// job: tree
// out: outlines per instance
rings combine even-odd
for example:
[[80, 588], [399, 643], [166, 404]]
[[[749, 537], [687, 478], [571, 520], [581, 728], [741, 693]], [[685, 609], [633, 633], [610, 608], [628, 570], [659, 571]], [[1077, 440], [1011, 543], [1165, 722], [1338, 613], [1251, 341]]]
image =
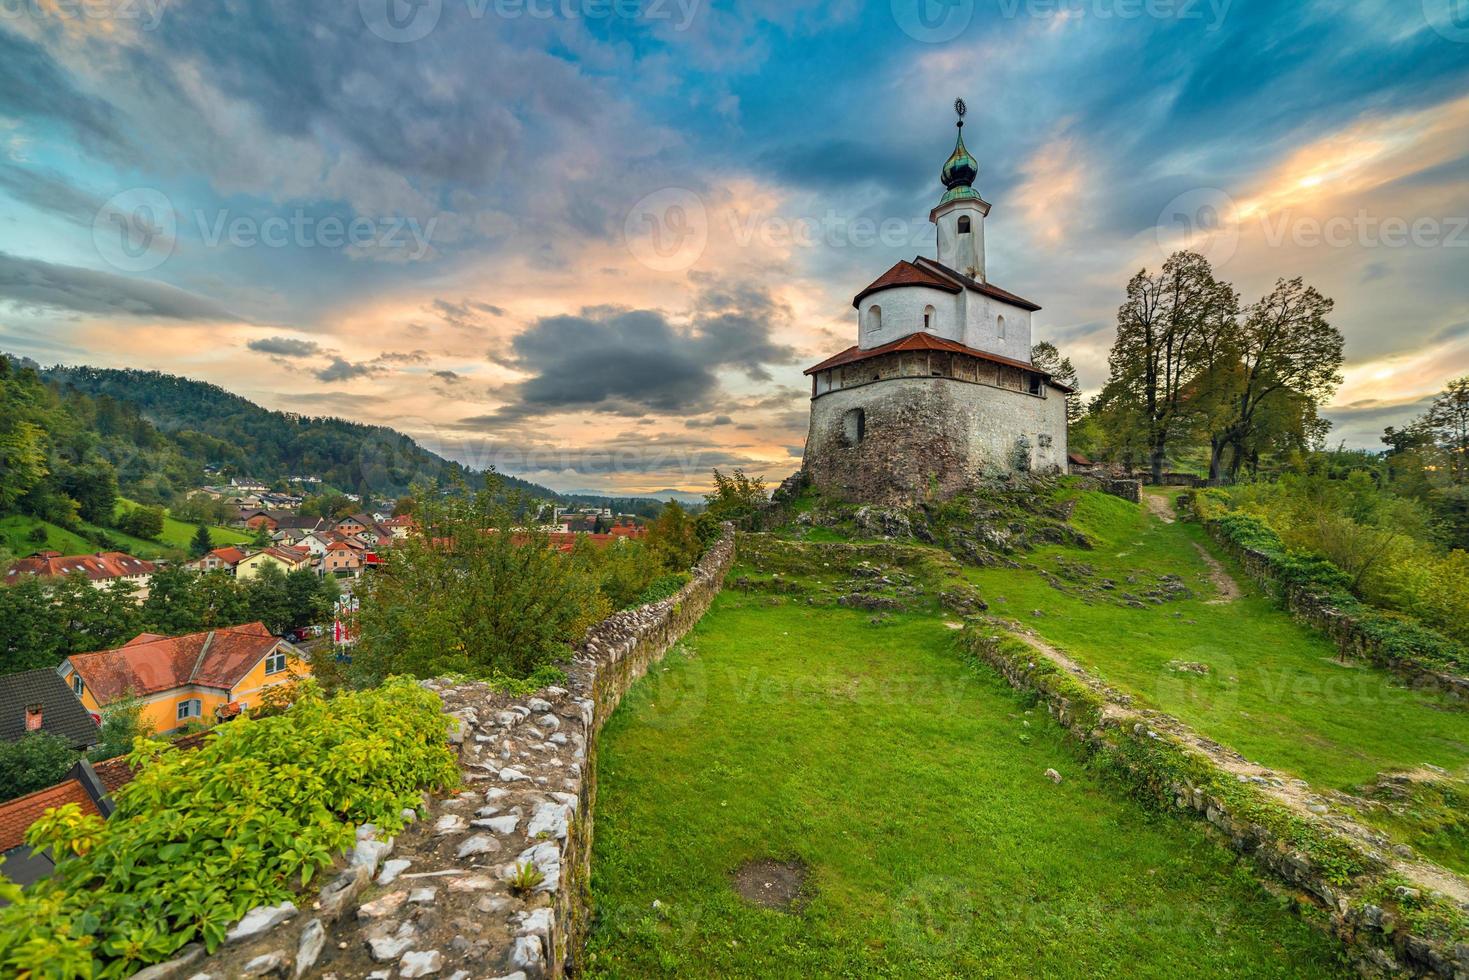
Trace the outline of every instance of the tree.
[[570, 645], [609, 610], [593, 570], [552, 548], [544, 532], [516, 529], [514, 517], [521, 502], [498, 494], [498, 482], [491, 478], [486, 489], [473, 493], [461, 484], [445, 496], [432, 486], [414, 487], [421, 532], [390, 550], [386, 569], [364, 579], [359, 620], [362, 636], [353, 652], [351, 672], [356, 684], [375, 684], [394, 672], [426, 677], [455, 672], [476, 676], [523, 678], [569, 652]]
[[1343, 357], [1343, 337], [1326, 319], [1335, 303], [1299, 278], [1278, 280], [1274, 290], [1251, 306], [1238, 333], [1237, 343], [1241, 374], [1226, 421], [1218, 437], [1234, 450], [1228, 465], [1228, 475], [1233, 480], [1253, 449], [1257, 453], [1263, 437], [1269, 434], [1270, 401], [1288, 392], [1306, 401], [1310, 410], [1297, 416], [1315, 418], [1315, 408], [1343, 381], [1339, 371]]
[[666, 569], [680, 571], [691, 567], [697, 559], [702, 549], [693, 521], [683, 507], [673, 500], [668, 500], [659, 515], [648, 527], [647, 544]]
[[212, 551], [214, 546], [208, 526], [201, 521], [198, 525], [190, 545], [190, 555], [194, 558], [200, 558]]
[[244, 587], [249, 619], [261, 621], [273, 632], [279, 634], [297, 624], [292, 621], [293, 611], [287, 590], [286, 573], [275, 563], [265, 563], [258, 572]]
[[62, 650], [62, 629], [60, 612], [48, 595], [48, 587], [36, 576], [26, 576], [14, 586], [0, 588], [0, 675], [31, 669], [57, 666], [69, 650]]
[[1055, 345], [1047, 341], [1041, 341], [1032, 346], [1031, 362], [1038, 369], [1050, 375], [1053, 380], [1073, 390], [1066, 395], [1066, 410], [1068, 426], [1077, 425], [1084, 413], [1076, 370], [1069, 358], [1062, 357]]
[[117, 581], [102, 589], [95, 588], [84, 575], [77, 573], [66, 576], [51, 587], [51, 598], [58, 615], [62, 652], [66, 654], [109, 649], [132, 638], [138, 633], [139, 619], [131, 583]]
[[1427, 425], [1449, 457], [1451, 478], [1454, 483], [1461, 485], [1469, 483], [1469, 375], [1449, 382], [1444, 391], [1435, 398], [1426, 417]]
[[109, 704], [103, 711], [99, 744], [88, 752], [89, 761], [98, 762], [126, 754], [132, 750], [134, 738], [151, 734], [151, 727], [142, 720], [143, 701], [130, 694]]
[[410, 495], [406, 495], [398, 498], [394, 505], [393, 516], [397, 517], [410, 516], [414, 514], [416, 509], [416, 501], [414, 497]]
[[252, 546], [259, 548], [265, 548], [270, 547], [273, 543], [271, 532], [267, 524], [261, 523], [255, 529], [251, 542]]
[[135, 507], [125, 513], [117, 522], [118, 529], [129, 535], [149, 540], [157, 539], [161, 534], [165, 525], [166, 511], [162, 506], [152, 505]]
[[97, 524], [112, 524], [118, 501], [118, 483], [115, 469], [106, 460], [94, 458], [83, 464], [70, 468], [64, 474], [60, 482], [63, 490], [78, 503], [80, 516], [86, 521]]
[[0, 511], [8, 512], [16, 508], [20, 501], [48, 475], [46, 432], [38, 426], [26, 421], [20, 421], [7, 430], [0, 420]]
[[1138, 441], [1146, 450], [1153, 481], [1160, 483], [1170, 441], [1181, 434], [1189, 420], [1187, 399], [1201, 372], [1201, 345], [1207, 333], [1227, 329], [1237, 312], [1237, 298], [1232, 286], [1216, 279], [1206, 258], [1194, 252], [1179, 252], [1169, 257], [1156, 277], [1142, 269], [1127, 286], [1127, 298], [1118, 313], [1118, 335], [1109, 356], [1109, 375], [1106, 405], [1115, 413], [1113, 421], [1138, 430]]
[[59, 782], [76, 762], [80, 754], [71, 749], [63, 738], [45, 732], [33, 732], [13, 742], [0, 742], [0, 800], [12, 799], [53, 785]]
[[149, 594], [142, 604], [141, 611], [144, 626], [148, 631], [168, 635], [180, 635], [198, 631], [205, 627], [203, 595], [196, 587], [197, 575], [181, 566], [173, 565], [157, 569], [150, 580]]
[[213, 629], [240, 625], [251, 620], [250, 609], [243, 589], [228, 572], [217, 570], [196, 576], [191, 582], [191, 591], [194, 598], [193, 605], [200, 613], [200, 629]]

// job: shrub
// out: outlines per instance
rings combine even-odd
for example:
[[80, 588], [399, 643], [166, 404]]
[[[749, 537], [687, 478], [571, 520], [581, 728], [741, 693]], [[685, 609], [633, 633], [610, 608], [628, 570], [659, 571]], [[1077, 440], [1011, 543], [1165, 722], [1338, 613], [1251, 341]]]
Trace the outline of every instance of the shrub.
[[601, 596], [595, 567], [552, 548], [545, 534], [514, 528], [514, 501], [508, 504], [491, 489], [471, 494], [463, 490], [446, 496], [432, 488], [415, 488], [422, 532], [390, 550], [387, 567], [367, 580], [358, 617], [362, 636], [353, 652], [350, 676], [356, 684], [371, 684], [395, 672], [424, 677], [455, 673], [478, 678], [522, 678], [568, 653], [570, 644], [607, 613], [610, 604]]
[[222, 943], [227, 928], [252, 907], [284, 901], [354, 841], [353, 825], [371, 822], [390, 835], [403, 827], [402, 809], [419, 805], [422, 789], [455, 786], [459, 773], [447, 745], [447, 723], [437, 696], [405, 679], [394, 679], [375, 691], [348, 694], [327, 701], [308, 683], [289, 712], [263, 720], [241, 719], [223, 728], [195, 752], [181, 752], [160, 741], [140, 740], [129, 759], [141, 771], [115, 795], [117, 810], [108, 821], [84, 814], [73, 804], [50, 811], [27, 832], [30, 846], [51, 848], [58, 861], [53, 875], [23, 892], [0, 879], [0, 896], [13, 903], [0, 909], [0, 974], [15, 975], [45, 964], [47, 976], [122, 976], [171, 957], [185, 944], [200, 940], [211, 952]]
[[676, 595], [688, 581], [690, 577], [688, 573], [675, 573], [661, 576], [653, 581], [637, 598], [634, 604], [639, 606], [661, 601]]

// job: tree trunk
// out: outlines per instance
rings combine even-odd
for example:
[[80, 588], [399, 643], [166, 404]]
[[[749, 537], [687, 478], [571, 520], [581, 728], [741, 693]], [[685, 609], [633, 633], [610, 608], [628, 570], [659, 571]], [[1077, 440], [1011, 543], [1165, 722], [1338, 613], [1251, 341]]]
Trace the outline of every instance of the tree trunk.
[[1150, 455], [1151, 480], [1153, 485], [1160, 485], [1162, 481], [1162, 476], [1165, 457], [1166, 440], [1161, 435], [1155, 439]]

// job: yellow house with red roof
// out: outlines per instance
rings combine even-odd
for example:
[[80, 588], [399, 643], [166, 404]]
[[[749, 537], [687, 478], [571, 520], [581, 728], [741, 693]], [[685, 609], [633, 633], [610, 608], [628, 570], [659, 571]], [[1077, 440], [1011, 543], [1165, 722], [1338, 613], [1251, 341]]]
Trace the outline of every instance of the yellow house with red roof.
[[58, 671], [89, 711], [99, 715], [108, 706], [131, 695], [143, 701], [142, 720], [159, 733], [175, 730], [193, 721], [209, 721], [232, 716], [245, 708], [258, 706], [265, 690], [310, 675], [310, 667], [297, 648], [271, 633], [261, 622], [172, 638], [144, 633], [117, 649], [68, 656]]

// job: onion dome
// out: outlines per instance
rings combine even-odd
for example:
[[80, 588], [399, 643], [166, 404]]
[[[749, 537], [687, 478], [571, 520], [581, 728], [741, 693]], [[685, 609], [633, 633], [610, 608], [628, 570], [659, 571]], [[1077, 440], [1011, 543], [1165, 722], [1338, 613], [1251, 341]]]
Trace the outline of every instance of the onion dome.
[[955, 148], [942, 169], [941, 180], [947, 190], [940, 203], [943, 204], [962, 199], [979, 199], [979, 194], [971, 187], [978, 174], [978, 163], [966, 148], [962, 137], [963, 117], [967, 111], [964, 103], [962, 99], [956, 101], [955, 108], [960, 118], [957, 123], [959, 131]]

